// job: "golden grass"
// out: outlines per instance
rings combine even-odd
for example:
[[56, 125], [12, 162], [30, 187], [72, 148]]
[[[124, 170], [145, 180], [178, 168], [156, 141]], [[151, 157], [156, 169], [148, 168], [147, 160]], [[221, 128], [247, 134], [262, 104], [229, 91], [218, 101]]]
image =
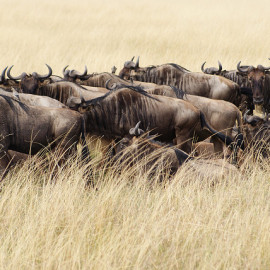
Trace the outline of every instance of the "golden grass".
[[84, 173], [86, 165], [79, 166], [77, 158], [73, 157], [67, 161], [67, 164], [53, 175], [38, 158], [34, 158], [11, 172], [6, 179], [1, 193], [0, 208], [0, 235], [1, 239], [0, 262], [0, 269], [125, 269], [129, 268], [144, 269], [195, 269], [226, 269], [230, 268], [245, 269], [268, 269], [270, 265], [269, 251], [270, 247], [269, 216], [270, 202], [269, 165], [262, 170], [257, 164], [252, 164], [252, 169], [247, 167], [243, 169], [242, 176], [230, 174], [213, 186], [212, 182], [191, 172], [187, 165], [180, 169], [172, 183], [148, 185], [149, 178], [140, 172], [141, 164], [137, 164], [136, 168], [125, 170], [121, 175], [98, 168], [99, 160], [95, 158], [91, 163], [98, 190], [84, 186], [89, 177]]
[[[98, 191], [85, 188], [86, 175], [74, 160], [70, 159], [66, 165], [53, 175], [38, 163], [28, 162], [12, 171], [6, 178], [0, 194], [0, 269], [193, 269], [270, 269], [270, 184], [269, 179], [270, 167], [267, 161], [261, 166], [252, 162], [243, 169], [243, 176], [229, 175], [212, 187], [207, 179], [190, 172], [187, 167], [182, 168], [170, 184], [149, 186], [145, 175], [140, 173], [140, 165], [119, 175], [102, 171], [95, 174], [98, 182]], [[141, 55], [141, 66], [173, 62], [198, 72], [202, 62], [206, 60], [208, 65], [216, 65], [218, 58], [226, 69], [234, 69], [240, 59], [244, 63], [269, 65], [270, 29], [268, 1], [216, 1], [212, 0], [198, 1], [153, 1], [76, 1], [72, 0], [60, 1], [10, 1], [2, 1], [0, 28], [1, 67], [14, 64], [13, 74], [16, 75], [24, 71], [46, 73], [45, 63], [51, 64], [55, 74], [60, 74], [66, 63], [81, 71], [86, 63], [90, 72], [107, 71], [115, 64], [119, 71], [125, 61], [133, 56]], [[97, 159], [91, 162], [95, 172], [99, 163]]]

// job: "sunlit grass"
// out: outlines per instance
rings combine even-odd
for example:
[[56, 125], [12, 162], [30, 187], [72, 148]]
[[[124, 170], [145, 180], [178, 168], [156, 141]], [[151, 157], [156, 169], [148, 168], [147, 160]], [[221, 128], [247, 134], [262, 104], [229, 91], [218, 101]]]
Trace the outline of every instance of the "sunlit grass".
[[[245, 159], [239, 173], [227, 172], [221, 177], [210, 178], [213, 167], [202, 164], [200, 173], [187, 165], [182, 167], [173, 180], [165, 179], [165, 184], [156, 183], [140, 169], [142, 164], [123, 169], [119, 175], [116, 167], [107, 171], [99, 153], [100, 143], [93, 139], [90, 147], [93, 158], [89, 165], [81, 164], [79, 157], [71, 157], [62, 168], [56, 165], [57, 156], [51, 156], [47, 162], [35, 157], [10, 171], [2, 184], [0, 196], [0, 269], [203, 269], [268, 269], [270, 265], [270, 167], [267, 160], [259, 163], [252, 160], [252, 151]], [[210, 0], [202, 1], [121, 1], [57, 1], [11, 0], [2, 2], [0, 21], [1, 68], [15, 64], [12, 73], [16, 76], [23, 72], [37, 72], [41, 74], [48, 72], [45, 63], [51, 65], [55, 74], [61, 75], [63, 67], [68, 64], [73, 68], [81, 70], [87, 65], [89, 72], [110, 71], [113, 64], [120, 69], [125, 61], [140, 54], [142, 66], [172, 62], [179, 64], [193, 71], [199, 71], [202, 63], [206, 60], [209, 66], [217, 65], [217, 60], [221, 61], [225, 69], [235, 69], [237, 62], [241, 60], [245, 64], [269, 66], [270, 28], [268, 1], [218, 1]], [[85, 185], [90, 178], [96, 184], [95, 188]]]

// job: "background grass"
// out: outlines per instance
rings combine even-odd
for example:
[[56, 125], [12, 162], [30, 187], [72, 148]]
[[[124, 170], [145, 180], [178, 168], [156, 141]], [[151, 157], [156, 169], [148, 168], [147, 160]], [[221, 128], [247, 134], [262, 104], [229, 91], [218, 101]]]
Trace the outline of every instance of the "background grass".
[[[0, 196], [0, 269], [7, 269], [268, 269], [270, 265], [270, 188], [269, 176], [270, 168], [268, 162], [258, 164], [249, 156], [240, 174], [227, 174], [212, 186], [209, 177], [199, 176], [187, 167], [182, 168], [170, 184], [149, 186], [146, 175], [140, 173], [140, 165], [119, 175], [112, 172], [105, 173], [99, 166], [99, 159], [92, 161], [98, 184], [98, 191], [84, 188], [87, 177], [74, 158], [70, 159], [65, 167], [54, 174], [38, 161], [25, 163], [23, 167], [13, 170], [5, 180]], [[194, 71], [199, 71], [202, 63], [207, 59], [207, 65], [216, 65], [219, 59], [226, 69], [234, 69], [239, 59], [245, 64], [269, 66], [269, 47], [270, 11], [268, 1], [216, 1], [212, 0], [198, 1], [162, 1], [158, 0], [140, 1], [73, 1], [40, 1], [28, 0], [22, 1], [1, 1], [0, 31], [1, 67], [14, 64], [13, 74], [36, 71], [42, 74], [47, 72], [45, 63], [51, 64], [55, 74], [59, 74], [66, 64], [81, 71], [86, 63], [90, 72], [109, 71], [114, 64], [119, 71], [125, 61], [140, 54], [142, 66], [174, 62]]]

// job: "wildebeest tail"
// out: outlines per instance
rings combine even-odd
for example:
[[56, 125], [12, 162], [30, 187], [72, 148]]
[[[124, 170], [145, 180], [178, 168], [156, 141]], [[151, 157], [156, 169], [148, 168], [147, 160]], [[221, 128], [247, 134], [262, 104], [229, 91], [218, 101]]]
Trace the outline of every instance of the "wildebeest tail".
[[242, 148], [240, 149], [244, 150], [244, 140], [242, 128], [242, 122], [241, 113], [239, 112], [238, 111], [236, 120], [237, 122], [237, 127], [238, 133], [235, 138], [236, 146], [237, 147]]
[[220, 140], [226, 144], [226, 146], [229, 146], [233, 141], [232, 139], [221, 132], [219, 132], [213, 129], [206, 121], [204, 114], [201, 112], [200, 111], [200, 116], [201, 124], [202, 128], [207, 127], [207, 128], [213, 135], [217, 136]]

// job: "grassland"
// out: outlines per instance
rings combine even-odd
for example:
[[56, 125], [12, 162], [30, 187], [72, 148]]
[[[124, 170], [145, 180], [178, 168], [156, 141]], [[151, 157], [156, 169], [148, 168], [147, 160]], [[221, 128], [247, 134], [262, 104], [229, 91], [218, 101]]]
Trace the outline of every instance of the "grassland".
[[[0, 194], [0, 269], [270, 269], [270, 194], [269, 163], [258, 164], [247, 157], [247, 162], [242, 170], [242, 176], [228, 174], [213, 186], [208, 178], [199, 177], [184, 166], [170, 184], [149, 187], [146, 176], [140, 172], [140, 164], [133, 170], [127, 170], [120, 175], [100, 169], [98, 159], [92, 161], [98, 184], [98, 190], [84, 188], [87, 176], [73, 157], [54, 174], [38, 161], [30, 161], [12, 171], [6, 178]], [[226, 69], [234, 69], [239, 59], [248, 64], [269, 66], [270, 30], [270, 11], [268, 1], [170, 1], [85, 1], [68, 0], [64, 1], [1, 0], [0, 33], [1, 67], [14, 64], [13, 75], [25, 72], [47, 73], [44, 63], [51, 64], [55, 74], [60, 74], [63, 67], [68, 64], [73, 68], [80, 69], [87, 65], [89, 72], [109, 71], [114, 64], [120, 69], [128, 58], [141, 55], [141, 66], [174, 62], [194, 71], [199, 71], [202, 62], [206, 60], [208, 65], [215, 65], [219, 59]]]

